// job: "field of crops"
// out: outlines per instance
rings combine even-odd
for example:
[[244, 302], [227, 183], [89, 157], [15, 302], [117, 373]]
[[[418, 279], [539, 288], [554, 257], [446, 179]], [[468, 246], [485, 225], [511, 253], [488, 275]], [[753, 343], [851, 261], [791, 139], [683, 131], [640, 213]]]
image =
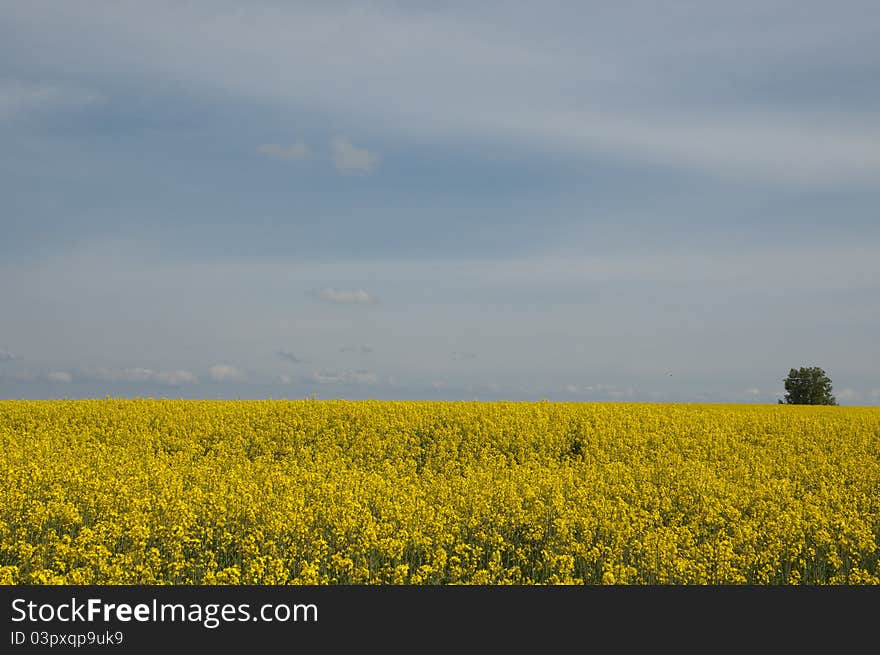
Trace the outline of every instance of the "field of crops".
[[880, 408], [626, 404], [429, 402], [102, 400], [78, 401], [0, 401], [0, 584], [166, 583], [223, 584], [467, 584], [628, 583], [632, 584], [809, 583], [879, 584], [880, 573]]

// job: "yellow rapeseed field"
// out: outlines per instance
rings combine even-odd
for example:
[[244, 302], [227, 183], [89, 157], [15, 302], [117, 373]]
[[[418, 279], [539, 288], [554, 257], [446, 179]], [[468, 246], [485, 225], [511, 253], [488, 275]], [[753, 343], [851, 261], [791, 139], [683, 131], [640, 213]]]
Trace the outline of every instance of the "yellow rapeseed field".
[[824, 583], [879, 584], [880, 572], [880, 408], [535, 402], [234, 401], [108, 400], [0, 401], [0, 584], [454, 584], [627, 583], [631, 584]]

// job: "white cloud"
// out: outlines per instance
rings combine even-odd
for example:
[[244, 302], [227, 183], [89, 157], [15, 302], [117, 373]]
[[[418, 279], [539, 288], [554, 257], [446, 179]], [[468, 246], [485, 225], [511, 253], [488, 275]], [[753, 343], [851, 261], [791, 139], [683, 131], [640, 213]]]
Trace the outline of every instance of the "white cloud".
[[104, 369], [98, 372], [99, 377], [114, 382], [120, 381], [123, 382], [147, 382], [152, 380], [155, 373], [152, 369], [140, 368], [135, 367], [118, 370], [108, 369]]
[[343, 380], [343, 374], [323, 371], [317, 372], [318, 371], [312, 373], [312, 381], [323, 384], [328, 383], [335, 383]]
[[373, 348], [369, 346], [363, 345], [358, 346], [348, 346], [340, 348], [338, 352], [349, 353], [355, 353], [364, 354], [364, 355], [373, 353]]
[[[360, 384], [372, 384], [376, 383], [378, 379], [376, 374], [368, 371], [361, 370], [352, 373], [347, 377], [351, 381]], [[393, 383], [393, 378], [388, 378], [389, 383]]]
[[311, 156], [311, 150], [302, 140], [298, 140], [291, 145], [271, 144], [264, 144], [258, 147], [257, 152], [262, 155], [270, 158], [288, 161], [299, 161], [307, 159]]
[[283, 384], [287, 385], [292, 384], [293, 380], [291, 376], [286, 374], [283, 374], [279, 376], [279, 381]]
[[[672, 357], [681, 357], [663, 393], [677, 394], [673, 384], [723, 385], [725, 397], [740, 401], [749, 382], [767, 391], [776, 388], [798, 352], [783, 345], [798, 335], [789, 331], [793, 319], [803, 323], [804, 336], [798, 347], [850, 319], [866, 326], [873, 320], [870, 285], [880, 274], [875, 242], [864, 238], [861, 243], [830, 240], [823, 245], [771, 244], [733, 254], [729, 243], [698, 253], [672, 249], [640, 257], [638, 252], [577, 258], [547, 255], [478, 260], [431, 261], [385, 258], [374, 261], [319, 259], [313, 261], [253, 260], [181, 263], [116, 251], [119, 262], [107, 269], [106, 260], [54, 255], [25, 265], [0, 261], [0, 294], [9, 317], [36, 311], [28, 325], [51, 325], [52, 307], [88, 284], [93, 292], [77, 302], [89, 321], [69, 328], [81, 330], [73, 349], [94, 350], [94, 325], [109, 327], [107, 335], [125, 333], [118, 317], [153, 305], [158, 292], [194, 303], [161, 347], [177, 349], [177, 343], [196, 343], [205, 328], [198, 316], [226, 314], [229, 294], [249, 300], [255, 288], [266, 296], [215, 329], [226, 344], [253, 330], [253, 310], [273, 318], [263, 335], [269, 344], [311, 344], [332, 356], [341, 344], [370, 342], [383, 352], [383, 363], [400, 376], [449, 377], [456, 391], [479, 375], [493, 375], [506, 380], [524, 370], [547, 374], [543, 389], [558, 389], [577, 378], [580, 388], [599, 379], [643, 389], [654, 383], [617, 372], [613, 365], [645, 366], [664, 377]], [[397, 297], [412, 298], [413, 306], [394, 303], [380, 313], [366, 308], [325, 307], [357, 313], [356, 325], [306, 308], [305, 286], [299, 287], [299, 307], [275, 321], [278, 299], [308, 280], [369, 280], [372, 289], [393, 289], [403, 279]], [[853, 332], [853, 341], [820, 357], [855, 389], [877, 388], [868, 366], [877, 350], [874, 342]], [[132, 340], [151, 343], [146, 323], [140, 331], [100, 345], [107, 357], [130, 358]], [[494, 297], [523, 301], [512, 312], [483, 312], [479, 302]], [[700, 341], [699, 332], [731, 336], [731, 348], [709, 365], [717, 344]], [[818, 299], [828, 299], [825, 332], [808, 332], [821, 322], [804, 320]], [[160, 356], [157, 350], [140, 361], [181, 363], [199, 355], [179, 349]], [[337, 355], [316, 367], [358, 369], [360, 358]], [[565, 300], [543, 312], [532, 309], [531, 301], [545, 291]], [[448, 347], [472, 349], [481, 356], [474, 362], [451, 362]], [[25, 354], [26, 328], [18, 328], [3, 345]], [[124, 286], [124, 312], [113, 311], [101, 300]], [[64, 347], [41, 354], [55, 366], [72, 366]], [[631, 355], [632, 342], [653, 344], [650, 358]], [[246, 363], [250, 354], [227, 347], [223, 359]], [[825, 290], [851, 290], [868, 285], [868, 295], [825, 294]], [[450, 297], [468, 299], [455, 310], [441, 302]], [[782, 365], [772, 364], [772, 349], [784, 347]], [[723, 296], [723, 305], [708, 304], [696, 312], [701, 300]], [[839, 295], [847, 301], [845, 314], [830, 302]], [[698, 293], [685, 304], [675, 295], [694, 289]], [[38, 352], [42, 334], [35, 334], [27, 352]], [[31, 302], [35, 294], [50, 299], [41, 310]], [[639, 312], [626, 313], [640, 298], [649, 301]], [[281, 374], [286, 368], [278, 359], [267, 374]], [[799, 261], [822, 261], [815, 270], [796, 265]], [[773, 314], [779, 304], [791, 303], [792, 312]], [[462, 324], [459, 316], [470, 311], [479, 318]], [[737, 334], [742, 325], [755, 324], [754, 333]], [[728, 380], [711, 370], [737, 373]], [[587, 290], [596, 291], [595, 303], [582, 293]], [[470, 294], [478, 286], [487, 292], [483, 297]], [[778, 341], [766, 338], [771, 332], [786, 336]], [[584, 369], [593, 371], [594, 379], [582, 379]], [[755, 373], [767, 361], [768, 375]], [[629, 293], [634, 288], [645, 288], [649, 294]], [[620, 324], [633, 331], [619, 336]], [[766, 309], [772, 318], [754, 318]], [[426, 299], [424, 289], [440, 291]], [[114, 276], [99, 276], [101, 271], [114, 270]]]
[[[842, 70], [856, 83], [873, 65], [876, 8], [841, 13], [832, 3], [808, 3], [793, 21], [779, 2], [701, 3], [659, 10], [654, 2], [622, 3], [599, 12], [582, 7], [545, 9], [528, 2], [500, 11], [414, 10], [405, 4], [274, 3], [220, 4], [214, 2], [60, 3], [31, 0], [6, 9], [3, 18], [17, 38], [17, 54], [57, 67], [63, 73], [150, 77], [188, 83], [287, 109], [303, 107], [420, 139], [475, 139], [514, 142], [594, 157], [596, 152], [718, 175], [803, 185], [880, 184], [880, 122], [858, 99], [817, 92], [806, 98], [798, 87], [807, 74], [829, 79]], [[378, 156], [339, 136], [330, 144], [335, 163], [341, 172], [370, 172], [378, 161]], [[47, 90], [7, 91], [6, 112], [46, 100]], [[778, 92], [763, 98], [771, 80], [778, 80]], [[292, 146], [268, 144], [275, 157]], [[278, 61], [308, 62], [308, 66], [277, 66]], [[780, 111], [755, 111], [762, 104]]]
[[743, 390], [738, 396], [731, 394], [729, 400], [737, 401], [743, 398], [747, 399], [747, 402], [754, 403], [771, 403], [775, 404], [782, 394], [782, 392], [768, 391], [756, 387]]
[[569, 385], [564, 389], [569, 393], [576, 393], [587, 394], [596, 397], [600, 397], [612, 399], [629, 398], [635, 396], [635, 390], [630, 387], [619, 387], [615, 385], [598, 384], [595, 384], [583, 387], [577, 387], [573, 385]]
[[194, 384], [198, 383], [198, 378], [191, 372], [184, 370], [174, 370], [172, 371], [157, 372], [155, 377], [157, 382], [158, 382], [172, 386], [179, 386], [187, 384]]
[[378, 377], [375, 373], [364, 370], [358, 370], [356, 371], [324, 371], [314, 372], [312, 375], [312, 381], [322, 384], [374, 384], [378, 381]]
[[198, 383], [198, 378], [191, 372], [183, 369], [159, 371], [150, 368], [132, 367], [122, 369], [100, 368], [87, 373], [87, 376], [103, 381], [109, 382], [138, 383], [157, 384], [174, 387]]
[[860, 398], [860, 394], [856, 391], [850, 388], [846, 388], [832, 394], [835, 395], [837, 400], [845, 402], [852, 402], [856, 401]]
[[339, 290], [332, 288], [324, 288], [317, 292], [316, 297], [323, 301], [339, 304], [374, 304], [378, 301], [374, 296], [362, 289], [356, 290]]
[[27, 117], [35, 112], [59, 109], [81, 108], [98, 102], [102, 97], [91, 92], [68, 85], [10, 79], [0, 79], [0, 120], [5, 120], [23, 117]]
[[342, 173], [370, 173], [377, 167], [381, 159], [379, 155], [364, 148], [355, 147], [348, 139], [341, 137], [336, 137], [330, 140], [331, 155], [337, 170]]
[[[773, 279], [775, 288], [801, 292], [809, 289], [826, 291], [852, 289], [853, 281], [880, 276], [880, 259], [876, 258], [876, 240], [805, 244], [757, 245], [749, 249], [747, 256], [740, 250], [723, 246], [711, 251], [699, 252], [680, 250], [637, 250], [621, 253], [578, 255], [565, 246], [536, 255], [515, 256], [490, 262], [476, 260], [447, 263], [443, 274], [465, 280], [478, 280], [483, 287], [516, 289], [520, 291], [578, 289], [585, 285], [606, 284], [614, 282], [691, 283], [698, 279], [717, 285], [734, 283], [739, 290], [767, 290], [767, 279]], [[822, 260], [822, 267], [804, 267], [802, 261], [811, 259]], [[411, 275], [419, 275], [415, 269]]]
[[47, 373], [46, 379], [50, 382], [57, 383], [71, 383], [73, 380], [73, 376], [69, 372], [58, 371], [54, 372]]
[[16, 359], [16, 355], [8, 351], [0, 349], [0, 362], [11, 361]]
[[23, 371], [16, 371], [10, 375], [10, 379], [14, 380], [18, 382], [34, 382], [41, 379], [41, 375], [31, 370], [27, 370]]
[[737, 180], [765, 180], [792, 185], [879, 184], [880, 180], [880, 124], [858, 116], [813, 117], [793, 112], [748, 112], [689, 116], [667, 110], [649, 113], [615, 112], [506, 113], [486, 128], [557, 149], [585, 153], [601, 153], [614, 157], [677, 167]]
[[218, 382], [239, 382], [244, 380], [244, 376], [243, 373], [233, 366], [225, 364], [218, 364], [210, 367], [209, 372], [212, 379]]

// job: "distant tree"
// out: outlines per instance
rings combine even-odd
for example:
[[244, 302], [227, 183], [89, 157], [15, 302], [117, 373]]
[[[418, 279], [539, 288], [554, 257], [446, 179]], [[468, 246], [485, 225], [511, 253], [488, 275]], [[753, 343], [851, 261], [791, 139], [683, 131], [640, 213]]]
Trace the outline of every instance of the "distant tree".
[[818, 367], [802, 367], [798, 369], [791, 369], [784, 381], [784, 385], [786, 392], [784, 400], [780, 400], [778, 404], [809, 405], [836, 405], [837, 403], [832, 393], [832, 382], [823, 369]]

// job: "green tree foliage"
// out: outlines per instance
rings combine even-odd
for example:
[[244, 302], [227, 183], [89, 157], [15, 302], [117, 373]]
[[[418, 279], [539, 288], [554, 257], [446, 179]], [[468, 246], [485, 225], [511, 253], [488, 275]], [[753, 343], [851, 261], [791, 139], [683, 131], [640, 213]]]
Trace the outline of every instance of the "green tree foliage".
[[823, 369], [818, 367], [802, 367], [798, 369], [792, 368], [784, 381], [786, 393], [784, 399], [779, 401], [780, 404], [811, 405], [836, 405], [837, 403], [832, 393], [832, 382]]

